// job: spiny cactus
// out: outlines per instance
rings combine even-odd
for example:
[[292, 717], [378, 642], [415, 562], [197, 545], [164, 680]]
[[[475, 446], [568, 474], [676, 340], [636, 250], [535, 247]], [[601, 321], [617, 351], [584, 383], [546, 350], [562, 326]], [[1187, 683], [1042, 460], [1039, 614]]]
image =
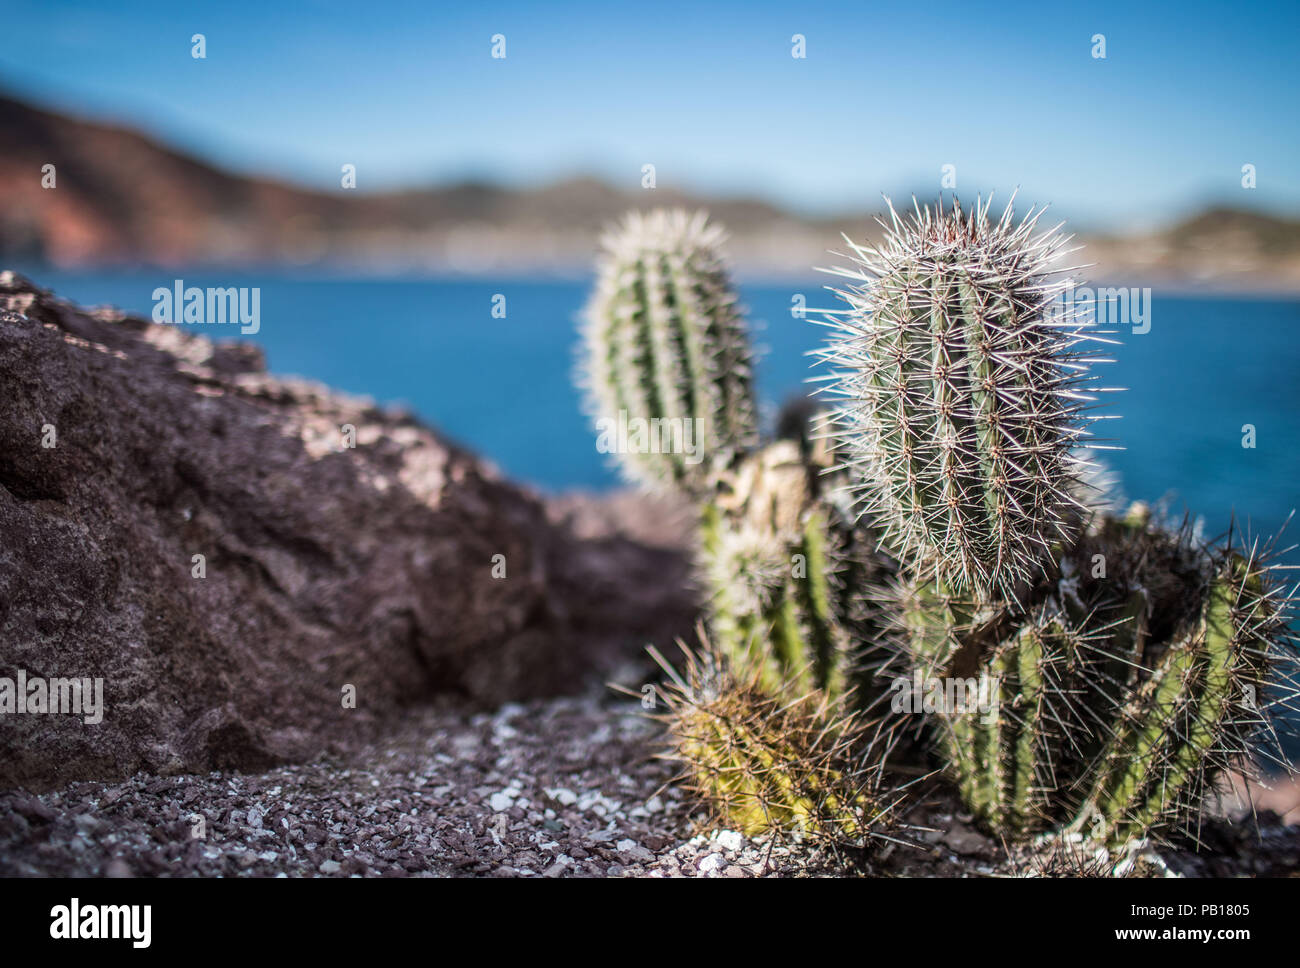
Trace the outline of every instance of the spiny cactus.
[[877, 521], [891, 550], [955, 589], [1011, 599], [1038, 574], [1053, 542], [1071, 539], [1078, 527], [1073, 491], [1079, 472], [1072, 452], [1084, 434], [1089, 358], [1081, 320], [1056, 300], [1068, 283], [1055, 275], [1069, 239], [1056, 229], [1034, 236], [1041, 210], [1014, 223], [1011, 203], [997, 221], [989, 219], [990, 200], [969, 211], [941, 204], [902, 218], [891, 206], [882, 241], [873, 246], [849, 242], [851, 265], [828, 271], [849, 281], [836, 292], [849, 306], [827, 316], [836, 333], [821, 355], [831, 367], [839, 436], [856, 475], [861, 506]]
[[871, 765], [869, 732], [856, 718], [837, 715], [832, 704], [817, 694], [790, 695], [790, 690], [769, 690], [753, 676], [736, 676], [724, 657], [708, 650], [698, 656], [685, 649], [684, 676], [656, 654], [672, 683], [659, 693], [666, 703], [671, 747], [663, 757], [684, 765], [683, 780], [728, 824], [749, 836], [770, 832], [796, 832], [811, 840], [861, 845], [884, 828], [891, 810], [878, 794], [879, 770]]
[[646, 214], [633, 212], [604, 237], [595, 290], [585, 313], [582, 369], [590, 414], [605, 431], [632, 421], [643, 422], [645, 439], [622, 451], [620, 464], [626, 476], [639, 483], [655, 486], [673, 486], [695, 493], [707, 492], [716, 466], [724, 466], [756, 441], [756, 421], [752, 379], [753, 358], [746, 327], [719, 251], [725, 233], [700, 212], [656, 210]]
[[1198, 617], [1157, 660], [1147, 680], [1123, 704], [1074, 823], [1077, 828], [1088, 824], [1092, 835], [1120, 845], [1193, 806], [1218, 776], [1250, 759], [1259, 746], [1264, 698], [1270, 684], [1266, 673], [1280, 662], [1278, 639], [1284, 635], [1285, 618], [1279, 613], [1276, 588], [1269, 588], [1269, 576], [1247, 558], [1231, 552], [1219, 562]]
[[782, 439], [757, 452], [720, 477], [715, 498], [703, 506], [699, 558], [708, 600], [713, 641], [738, 669], [753, 671], [766, 689], [792, 682], [801, 692], [819, 689], [834, 701], [848, 689], [862, 686], [868, 673], [861, 643], [871, 626], [871, 603], [859, 593], [869, 577], [887, 570], [892, 564], [875, 553], [874, 535], [862, 527], [855, 527], [824, 491], [835, 479], [821, 475], [828, 461], [824, 452], [804, 460], [796, 442]]
[[1239, 767], [1261, 748], [1266, 690], [1280, 682], [1269, 674], [1291, 663], [1285, 599], [1267, 570], [1254, 555], [1202, 546], [1189, 532], [1152, 525], [1143, 509], [1135, 509], [1125, 520], [1105, 516], [1062, 555], [1053, 575], [1035, 586], [1029, 606], [977, 604], [930, 589], [916, 589], [906, 609], [919, 668], [926, 677], [973, 678], [989, 687], [984, 706], [943, 711], [942, 751], [967, 806], [988, 829], [1012, 839], [1047, 830], [1076, 832], [1115, 848], [1190, 816], [1199, 800], [1228, 769]]

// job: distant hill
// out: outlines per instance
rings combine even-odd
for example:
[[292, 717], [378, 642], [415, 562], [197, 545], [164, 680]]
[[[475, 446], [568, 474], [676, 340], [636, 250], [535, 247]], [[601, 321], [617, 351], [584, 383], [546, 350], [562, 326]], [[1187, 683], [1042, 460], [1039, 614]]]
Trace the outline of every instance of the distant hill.
[[[338, 265], [361, 271], [582, 272], [589, 263], [601, 227], [629, 208], [668, 204], [706, 207], [733, 232], [729, 251], [742, 272], [787, 277], [805, 275], [809, 266], [825, 263], [843, 231], [858, 239], [876, 234], [868, 211], [831, 219], [805, 219], [760, 200], [699, 198], [669, 188], [620, 190], [596, 179], [577, 178], [534, 189], [519, 190], [485, 183], [467, 183], [381, 194], [310, 190], [284, 182], [227, 173], [127, 128], [67, 117], [0, 96], [0, 260], [46, 261], [61, 266], [116, 265]], [[1133, 237], [1084, 239], [1095, 277], [1131, 284], [1156, 282], [1216, 288], [1300, 290], [1300, 221], [1216, 208], [1161, 232]], [[56, 188], [41, 187], [42, 165], [56, 165]]]

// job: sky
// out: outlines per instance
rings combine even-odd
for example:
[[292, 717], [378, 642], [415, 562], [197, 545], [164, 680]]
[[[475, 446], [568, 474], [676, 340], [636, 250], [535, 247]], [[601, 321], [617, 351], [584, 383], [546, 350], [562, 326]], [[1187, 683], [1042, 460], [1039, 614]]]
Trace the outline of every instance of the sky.
[[[478, 178], [527, 187], [586, 172], [628, 187], [640, 186], [643, 165], [654, 164], [658, 185], [724, 196], [759, 196], [811, 215], [877, 209], [880, 193], [939, 190], [945, 165], [953, 166], [959, 196], [1018, 188], [1025, 202], [1049, 203], [1080, 228], [1138, 229], [1160, 225], [1212, 202], [1300, 214], [1299, 5], [1292, 0], [1257, 3], [812, 3], [441, 3], [137, 2], [6, 0], [0, 89], [63, 111], [128, 123], [228, 169], [336, 188], [342, 164], [356, 164], [358, 190], [378, 190]], [[193, 34], [205, 34], [206, 59], [191, 57]], [[1257, 188], [1242, 188], [1242, 165], [1255, 165]], [[794, 34], [805, 37], [806, 58], [791, 57]], [[495, 34], [505, 35], [505, 59], [491, 57]], [[1106, 58], [1093, 58], [1094, 34], [1105, 35]]]

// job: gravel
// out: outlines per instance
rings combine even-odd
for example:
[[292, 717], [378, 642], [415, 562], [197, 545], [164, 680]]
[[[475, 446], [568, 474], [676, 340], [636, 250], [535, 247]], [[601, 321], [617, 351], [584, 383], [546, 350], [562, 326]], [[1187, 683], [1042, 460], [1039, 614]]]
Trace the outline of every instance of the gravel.
[[[448, 703], [408, 711], [384, 733], [317, 761], [254, 773], [219, 772], [165, 777], [144, 773], [116, 783], [79, 782], [41, 796], [18, 792], [0, 794], [0, 876], [307, 876], [690, 877], [817, 876], [847, 873], [958, 876], [1053, 873], [1051, 866], [1024, 852], [1011, 855], [969, 825], [937, 783], [922, 789], [905, 815], [913, 830], [867, 857], [860, 850], [832, 855], [794, 843], [751, 838], [712, 825], [670, 784], [673, 768], [653, 757], [655, 730], [637, 706], [600, 689], [582, 697], [505, 705], [491, 715]], [[1300, 869], [1300, 828], [1283, 826], [1266, 813], [1258, 826], [1220, 822], [1202, 830], [1203, 851], [1148, 852], [1133, 872], [1203, 874], [1275, 873]]]
[[[594, 693], [586, 697], [507, 705], [489, 715], [447, 704], [411, 711], [380, 740], [367, 741], [345, 754], [253, 774], [226, 772], [166, 777], [143, 773], [119, 783], [80, 782], [46, 794], [0, 793], [0, 875], [403, 876], [602, 876], [647, 873], [660, 866], [668, 873], [715, 873], [715, 867], [697, 863], [708, 851], [682, 842], [693, 821], [678, 789], [659, 790], [671, 776], [671, 767], [652, 758], [653, 727], [635, 705]], [[747, 874], [762, 869], [762, 855], [732, 835], [729, 854]]]

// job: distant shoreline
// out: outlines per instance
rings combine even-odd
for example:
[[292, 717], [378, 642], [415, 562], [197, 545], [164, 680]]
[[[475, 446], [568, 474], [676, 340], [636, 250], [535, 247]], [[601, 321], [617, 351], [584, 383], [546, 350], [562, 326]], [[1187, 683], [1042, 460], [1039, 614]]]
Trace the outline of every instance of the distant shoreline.
[[[572, 265], [546, 268], [512, 265], [474, 270], [433, 267], [414, 269], [379, 269], [351, 263], [296, 265], [289, 263], [252, 264], [243, 262], [172, 265], [93, 263], [69, 265], [14, 259], [0, 259], [0, 270], [12, 269], [27, 277], [46, 279], [63, 275], [92, 278], [98, 276], [137, 277], [152, 283], [161, 278], [170, 279], [177, 275], [275, 278], [298, 282], [345, 283], [366, 282], [427, 283], [500, 281], [542, 285], [566, 285], [590, 282], [591, 268], [575, 261]], [[1117, 274], [1086, 276], [1087, 283], [1094, 286], [1148, 287], [1165, 298], [1234, 299], [1287, 302], [1300, 300], [1300, 278], [1279, 284], [1255, 286], [1244, 280], [1208, 283], [1188, 279]], [[836, 284], [835, 278], [815, 270], [782, 272], [766, 267], [741, 264], [732, 267], [739, 286], [766, 287], [788, 286], [819, 290]]]
[[[834, 216], [805, 216], [758, 198], [707, 197], [667, 183], [648, 190], [580, 176], [528, 189], [474, 181], [381, 193], [329, 190], [233, 173], [127, 128], [69, 117], [0, 95], [0, 262], [57, 271], [97, 271], [115, 266], [158, 266], [165, 272], [211, 266], [227, 273], [273, 265], [276, 272], [340, 272], [349, 277], [586, 278], [602, 230], [629, 210], [665, 206], [707, 210], [730, 234], [728, 250], [739, 279], [806, 286], [816, 284], [811, 268], [834, 263], [844, 235], [864, 243], [879, 235], [875, 212], [865, 210]], [[1075, 237], [1083, 278], [1123, 286], [1213, 294], [1300, 295], [1300, 218], [1221, 204], [1167, 227], [1122, 235], [1083, 232]], [[57, 183], [42, 184], [42, 166], [58, 168]], [[879, 206], [878, 195], [863, 202]]]

